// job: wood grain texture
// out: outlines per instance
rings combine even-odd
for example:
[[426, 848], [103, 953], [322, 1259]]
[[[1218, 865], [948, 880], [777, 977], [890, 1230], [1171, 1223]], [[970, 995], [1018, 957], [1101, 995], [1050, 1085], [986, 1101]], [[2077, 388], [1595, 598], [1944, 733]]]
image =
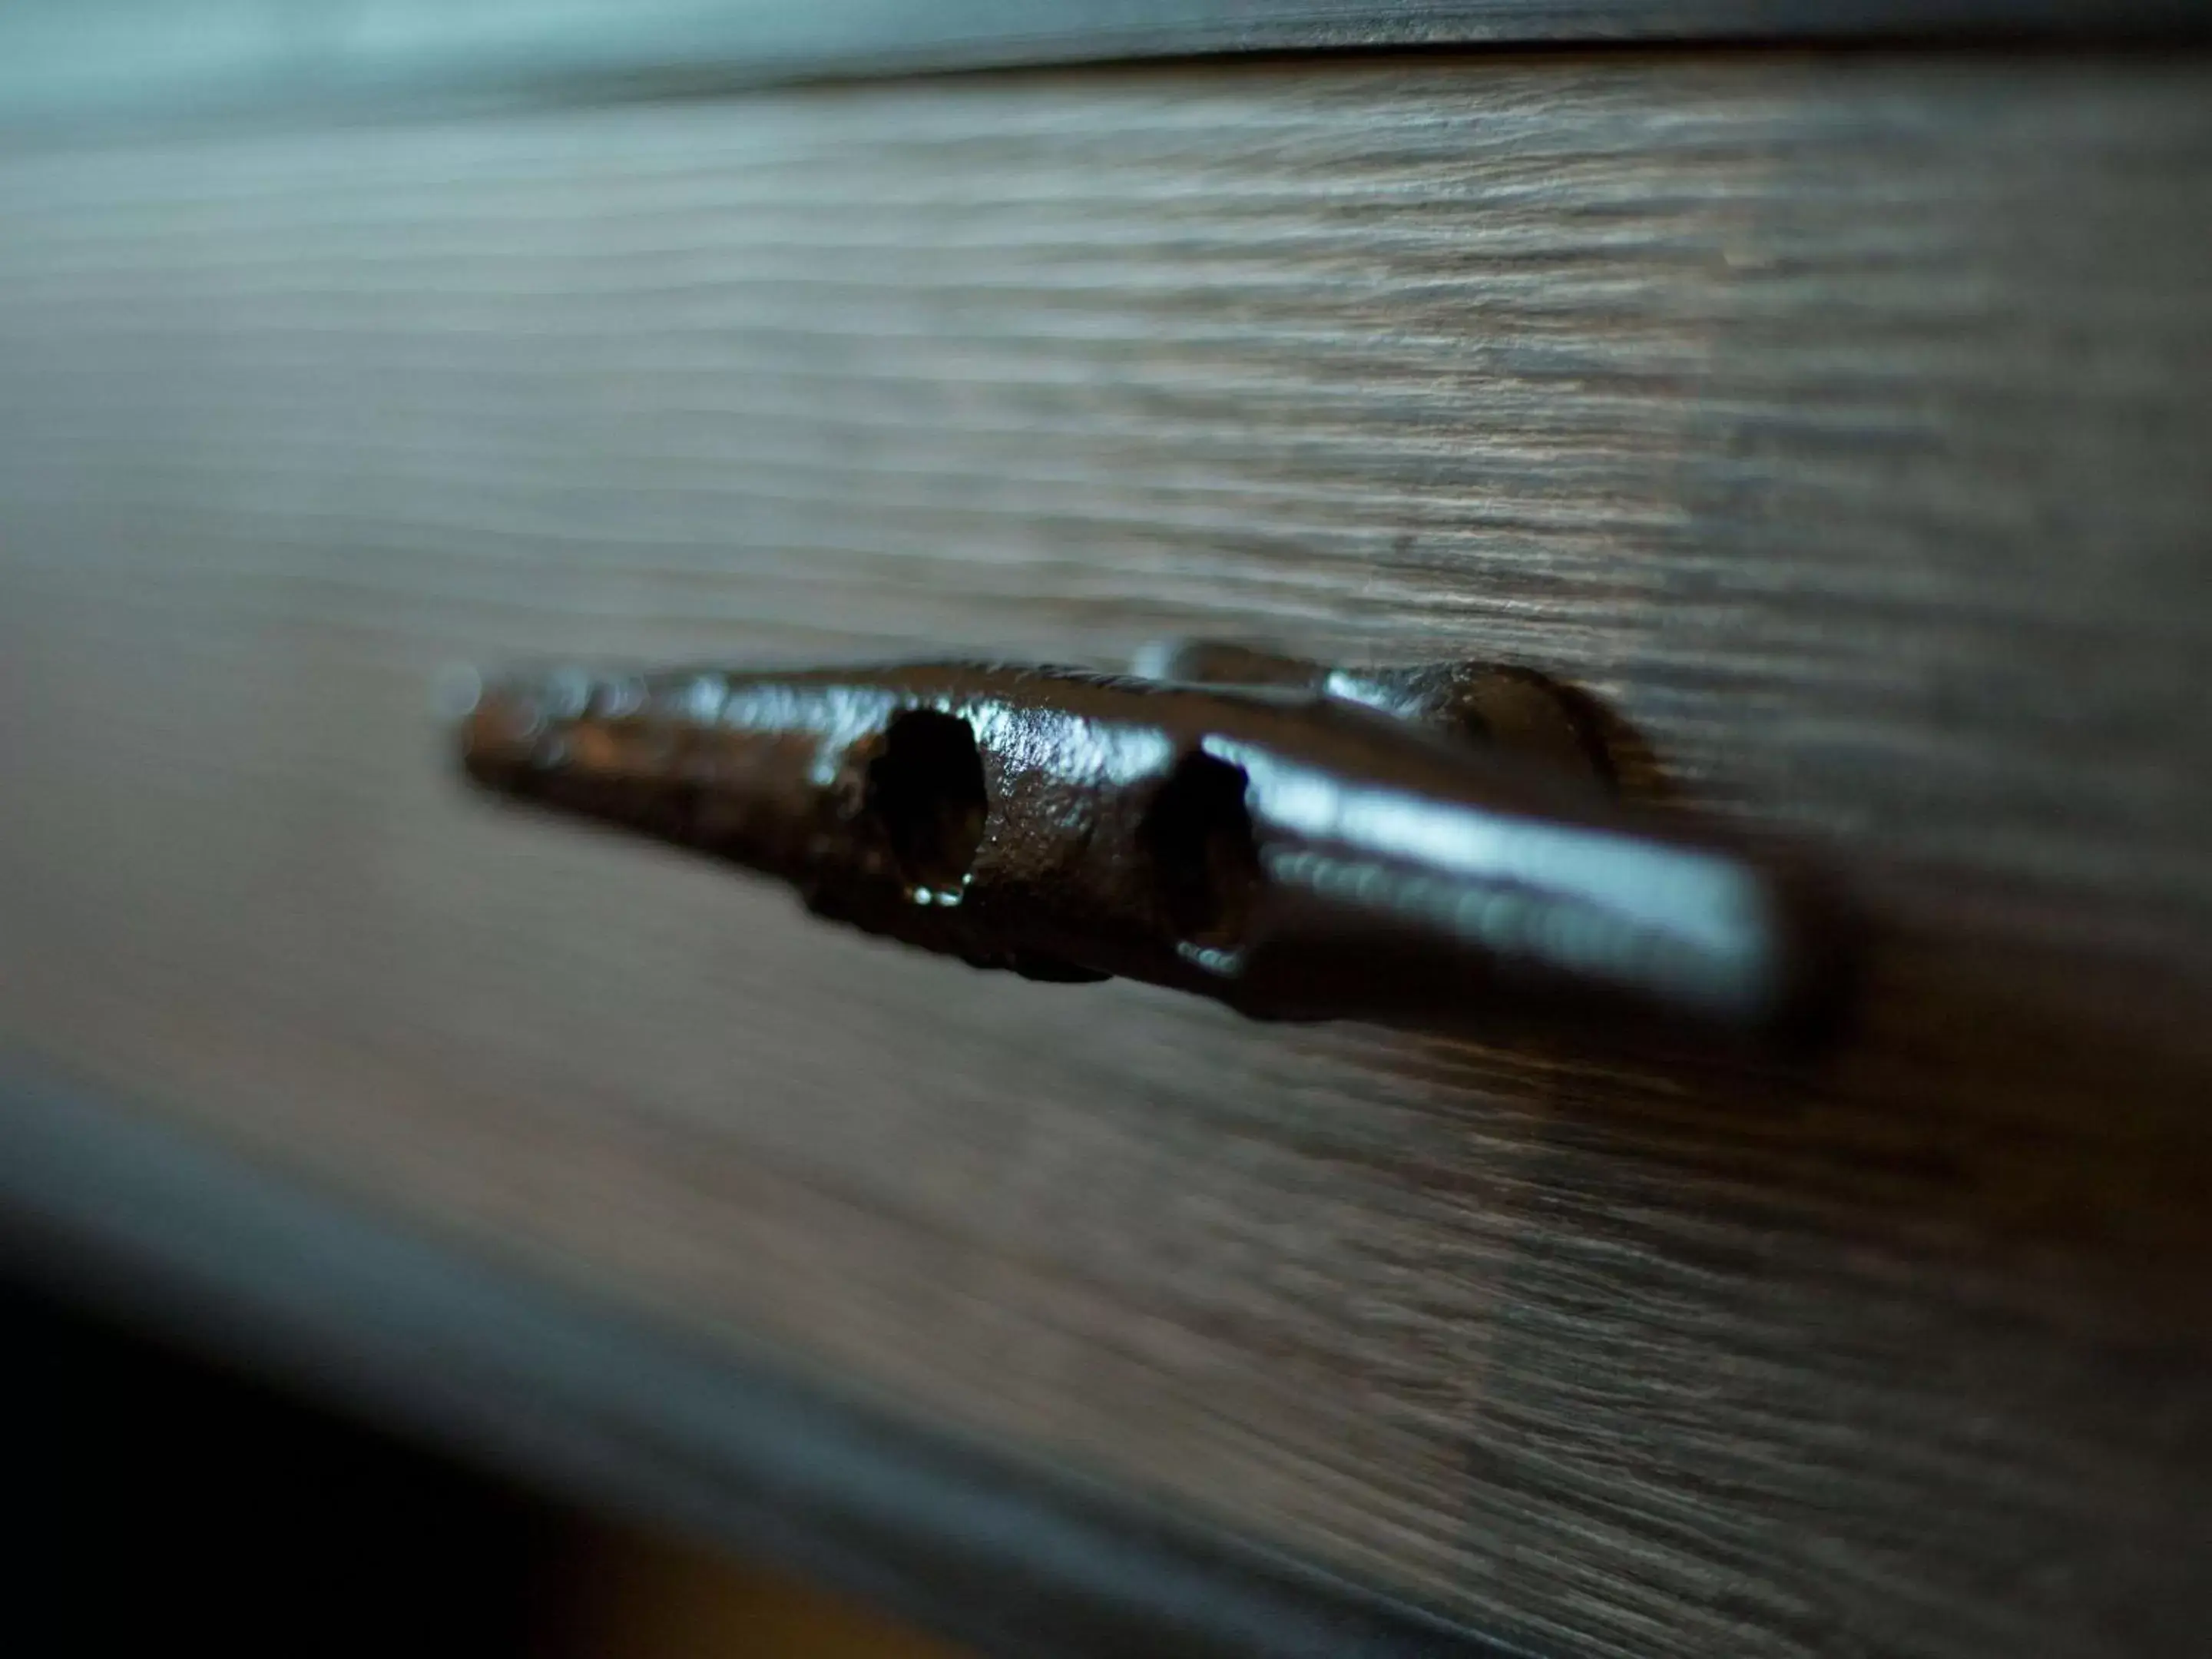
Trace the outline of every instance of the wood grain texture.
[[0, 131], [290, 109], [327, 117], [335, 107], [463, 103], [477, 106], [741, 89], [804, 79], [1224, 55], [1442, 47], [1683, 41], [2181, 41], [2212, 33], [2212, 11], [2200, 0], [579, 0], [519, 4], [507, 0], [17, 0], [0, 12]]
[[[2201, 63], [1735, 57], [1018, 80], [7, 157], [0, 190], [0, 1022], [21, 1048], [532, 1272], [616, 1295], [691, 1333], [776, 1340], [804, 1364], [1546, 1644], [1615, 1654], [2185, 1652], [2206, 1619], [2212, 1042], [2212, 602], [2203, 592], [2212, 496], [2212, 70]], [[442, 664], [524, 656], [744, 659], [971, 649], [1101, 660], [1158, 631], [1206, 631], [1354, 656], [1499, 656], [1588, 685], [1638, 728], [1683, 799], [1795, 839], [1844, 871], [1880, 929], [1866, 1030], [1844, 1054], [1802, 1073], [1262, 1027], [1142, 988], [1014, 985], [837, 935], [722, 872], [482, 809], [447, 778], [426, 687]]]

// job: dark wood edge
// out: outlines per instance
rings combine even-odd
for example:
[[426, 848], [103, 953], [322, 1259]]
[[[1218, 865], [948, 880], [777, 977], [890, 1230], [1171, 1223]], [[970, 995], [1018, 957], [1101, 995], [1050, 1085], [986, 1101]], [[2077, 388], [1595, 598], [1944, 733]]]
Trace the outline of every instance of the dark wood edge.
[[0, 1270], [332, 1406], [562, 1495], [726, 1544], [868, 1601], [941, 1635], [1004, 1656], [1510, 1656], [1528, 1651], [1076, 1480], [902, 1421], [891, 1412], [804, 1382], [763, 1356], [709, 1351], [438, 1242], [399, 1233], [240, 1161], [33, 1073], [0, 1073]]
[[0, 132], [50, 122], [213, 112], [271, 106], [319, 112], [366, 99], [534, 100], [721, 90], [790, 80], [1244, 54], [1662, 42], [1829, 42], [2179, 39], [2212, 33], [2212, 6], [2201, 0], [811, 0], [802, 4], [607, 0], [547, 15], [519, 7], [489, 14], [460, 0], [442, 9], [409, 0], [356, 0], [349, 5], [246, 7], [207, 0], [119, 4], [118, 0], [25, 0], [0, 9]]

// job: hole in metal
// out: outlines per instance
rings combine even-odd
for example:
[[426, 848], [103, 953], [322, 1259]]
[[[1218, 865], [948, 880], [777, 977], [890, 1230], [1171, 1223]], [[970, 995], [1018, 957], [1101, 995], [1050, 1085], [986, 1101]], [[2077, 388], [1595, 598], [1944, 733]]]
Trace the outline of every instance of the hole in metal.
[[1252, 820], [1245, 801], [1249, 779], [1242, 769], [1200, 752], [1184, 756], [1154, 796], [1139, 830], [1139, 840], [1150, 863], [1159, 902], [1178, 937], [1188, 944], [1209, 947], [1231, 947], [1242, 940], [1261, 880]]
[[970, 726], [958, 717], [932, 710], [910, 710], [896, 716], [885, 731], [881, 750], [867, 766], [866, 808], [881, 827], [899, 873], [916, 897], [950, 902], [956, 899], [974, 863], [982, 838], [988, 803], [981, 757]]

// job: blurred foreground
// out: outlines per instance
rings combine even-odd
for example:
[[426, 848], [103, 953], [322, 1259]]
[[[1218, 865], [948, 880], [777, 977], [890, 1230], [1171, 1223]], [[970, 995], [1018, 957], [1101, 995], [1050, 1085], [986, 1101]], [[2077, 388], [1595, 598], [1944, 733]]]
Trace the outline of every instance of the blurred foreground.
[[0, 1289], [0, 1374], [7, 1376], [4, 1462], [20, 1518], [8, 1583], [11, 1651], [68, 1654], [192, 1648], [225, 1655], [363, 1653], [606, 1659], [723, 1653], [753, 1659], [951, 1659], [952, 1651], [797, 1581], [556, 1504], [35, 1297]]

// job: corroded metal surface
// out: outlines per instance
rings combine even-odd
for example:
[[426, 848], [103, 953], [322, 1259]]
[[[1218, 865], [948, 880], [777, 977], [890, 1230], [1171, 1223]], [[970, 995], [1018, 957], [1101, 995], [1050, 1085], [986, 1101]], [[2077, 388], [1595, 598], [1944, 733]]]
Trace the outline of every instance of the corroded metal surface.
[[1626, 808], [1605, 788], [1602, 750], [1576, 704], [1528, 673], [1456, 665], [1346, 672], [1221, 647], [1184, 647], [1151, 660], [1158, 678], [962, 662], [752, 675], [697, 670], [603, 675], [568, 669], [506, 678], [476, 690], [460, 727], [465, 769], [488, 789], [720, 858], [791, 884], [817, 915], [981, 966], [1066, 981], [1126, 976], [1211, 997], [1256, 1018], [1364, 1018], [1429, 1029], [1480, 1029], [1544, 1014], [1618, 1024], [1639, 1013], [1767, 1037], [1798, 1037], [1826, 1026], [1838, 999], [1840, 955], [1827, 908], [1804, 883], [1669, 817]]

